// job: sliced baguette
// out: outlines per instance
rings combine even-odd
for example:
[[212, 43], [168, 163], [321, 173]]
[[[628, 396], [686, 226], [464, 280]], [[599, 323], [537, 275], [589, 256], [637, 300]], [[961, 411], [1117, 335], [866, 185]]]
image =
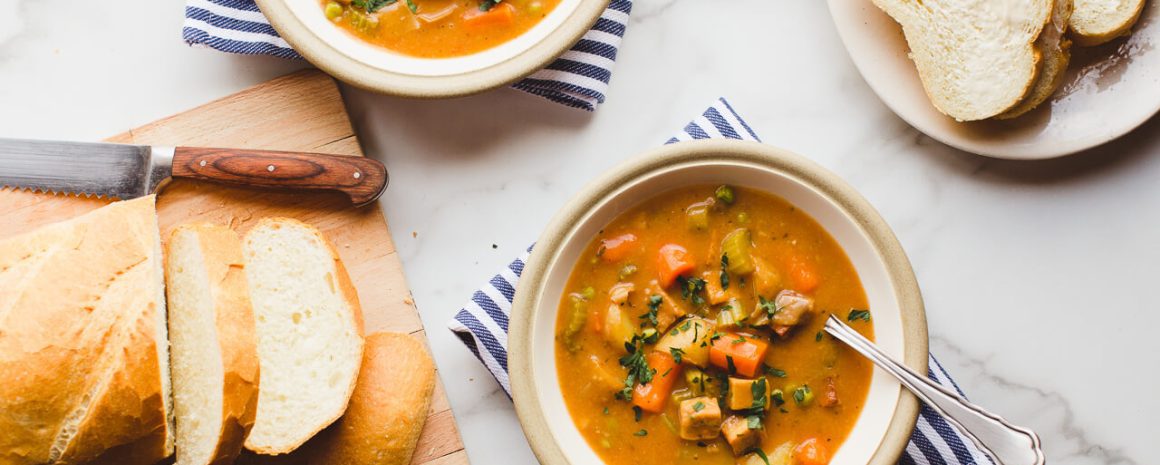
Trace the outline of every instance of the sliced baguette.
[[310, 448], [312, 453], [307, 463], [345, 465], [409, 465], [427, 418], [435, 382], [435, 368], [427, 350], [421, 342], [406, 334], [394, 333], [376, 333], [367, 337], [365, 352], [357, 386], [346, 413], [335, 425], [322, 432]]
[[339, 418], [345, 411], [356, 382], [363, 353], [362, 316], [356, 292], [334, 248], [316, 228], [296, 220], [283, 218], [262, 219], [244, 237], [245, 268], [257, 323], [258, 347], [262, 376], [256, 422], [245, 444], [246, 448], [261, 454], [274, 455], [289, 453]]
[[0, 242], [0, 464], [43, 464], [116, 463], [122, 465], [151, 465], [173, 454], [169, 364], [161, 249], [153, 196], [118, 202], [70, 220], [54, 224]]
[[926, 93], [939, 111], [959, 121], [970, 121], [986, 119], [1012, 109], [1030, 94], [1042, 68], [1042, 53], [1035, 45], [1047, 24], [1051, 22], [1054, 0], [997, 0], [986, 2], [974, 2], [966, 0], [873, 0], [875, 4], [901, 25]]
[[1094, 46], [1103, 44], [1121, 36], [1129, 34], [1131, 29], [1140, 17], [1145, 5], [1145, 0], [1074, 0], [1075, 10], [1069, 21], [1071, 38], [1080, 46]]
[[176, 465], [224, 465], [233, 464], [254, 422], [258, 398], [259, 368], [254, 315], [250, 303], [240, 239], [235, 232], [225, 227], [207, 224], [182, 225], [173, 231], [167, 245], [165, 276], [168, 286], [169, 329], [176, 424]]
[[1071, 42], [1066, 36], [1069, 20], [1073, 13], [1073, 0], [1055, 0], [1052, 12], [1052, 20], [1036, 42], [1036, 47], [1043, 57], [1043, 63], [1039, 77], [1026, 98], [1014, 107], [995, 117], [995, 119], [1011, 119], [1022, 115], [1032, 110], [1050, 98], [1062, 83], [1070, 61], [1071, 53]]

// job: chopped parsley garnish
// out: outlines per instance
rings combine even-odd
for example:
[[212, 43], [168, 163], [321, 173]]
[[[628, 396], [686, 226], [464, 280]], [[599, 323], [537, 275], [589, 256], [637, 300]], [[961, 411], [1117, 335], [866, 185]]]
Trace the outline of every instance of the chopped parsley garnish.
[[724, 336], [724, 333], [718, 332], [714, 332], [709, 338], [710, 342], [713, 342], [720, 338]]
[[796, 403], [800, 405], [807, 403], [810, 397], [811, 391], [808, 385], [804, 385], [794, 390], [793, 397]]
[[610, 411], [608, 407], [604, 407], [603, 410], [603, 414], [605, 415], [609, 415], [610, 413]]
[[375, 12], [386, 6], [396, 3], [399, 0], [352, 0], [351, 5], [357, 8], [361, 8], [368, 12]]
[[705, 408], [705, 404], [701, 401], [696, 401], [693, 405], [692, 407], [694, 412], [699, 412]]
[[648, 433], [646, 429], [640, 429], [640, 430], [634, 433], [633, 434], [638, 437], [643, 437], [648, 435]]
[[770, 396], [775, 406], [780, 407], [786, 403], [784, 398], [783, 391], [779, 389], [775, 389]]
[[682, 299], [691, 301], [695, 307], [701, 307], [705, 305], [705, 300], [702, 294], [705, 288], [706, 280], [699, 278], [687, 278], [682, 276], [677, 278], [679, 284], [681, 288]]
[[767, 385], [765, 377], [761, 377], [751, 384], [751, 392], [753, 401], [751, 409], [755, 411], [760, 415], [764, 415], [764, 410], [767, 404]]
[[413, 0], [406, 0], [406, 3], [408, 8], [413, 14], [417, 12], [418, 8], [417, 4], [415, 4]]
[[670, 347], [670, 352], [676, 363], [678, 364], [682, 363], [682, 358], [685, 351], [677, 347]]
[[815, 336], [815, 340], [816, 342], [820, 342], [821, 341], [823, 337], [823, 333], [822, 331], [818, 331]]
[[632, 409], [634, 413], [634, 421], [638, 422], [641, 420], [643, 412], [642, 411], [641, 407], [633, 405]]
[[660, 295], [653, 295], [649, 297], [648, 304], [648, 312], [639, 316], [639, 318], [646, 320], [654, 326], [658, 325], [657, 315], [660, 307], [663, 302], [663, 297]]
[[498, 5], [502, 0], [481, 0], [479, 8], [480, 11], [488, 11]]
[[729, 263], [727, 254], [723, 254], [721, 259], [720, 283], [723, 290], [728, 290], [730, 281], [727, 271], [728, 263]]
[[867, 322], [871, 321], [871, 316], [869, 310], [851, 309], [848, 315], [847, 320], [851, 322], [857, 320], [861, 320]]
[[754, 430], [762, 428], [762, 420], [760, 416], [755, 415], [751, 415], [747, 417], [747, 424], [748, 428]]
[[768, 365], [763, 365], [763, 370], [767, 375], [776, 377], [781, 378], [785, 378], [787, 375], [785, 371]]
[[758, 296], [759, 300], [759, 309], [765, 312], [768, 316], [772, 317], [782, 309], [776, 304], [776, 299], [767, 299], [762, 296]]
[[632, 342], [625, 342], [625, 348], [628, 353], [619, 359], [620, 365], [627, 369], [628, 374], [624, 382], [624, 388], [616, 393], [616, 398], [627, 401], [632, 399], [632, 391], [636, 384], [646, 384], [650, 382], [655, 374], [655, 370], [648, 366], [644, 352], [644, 342], [639, 335], [634, 335]]
[[651, 344], [656, 342], [658, 338], [658, 331], [654, 328], [646, 328], [641, 332], [640, 338], [643, 342]]
[[730, 375], [734, 374], [736, 373], [736, 369], [733, 358], [731, 355], [726, 355], [727, 366], [727, 370]]
[[687, 320], [679, 327], [680, 331], [687, 331], [691, 328], [692, 322], [691, 320]]
[[765, 465], [770, 465], [770, 462], [765, 452], [759, 447], [755, 447], [751, 449], [751, 452], [755, 454], [762, 459]]

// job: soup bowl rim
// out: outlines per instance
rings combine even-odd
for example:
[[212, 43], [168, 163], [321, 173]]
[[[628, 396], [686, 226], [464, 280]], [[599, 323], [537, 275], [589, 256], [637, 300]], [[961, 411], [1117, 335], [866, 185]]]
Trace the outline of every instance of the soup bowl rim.
[[[492, 48], [461, 56], [429, 59], [409, 57], [379, 46], [363, 42], [332, 24], [320, 26], [314, 18], [304, 20], [304, 2], [321, 3], [317, 0], [256, 0], [260, 9], [277, 33], [303, 58], [333, 76], [358, 88], [388, 95], [421, 98], [446, 98], [470, 95], [510, 84], [550, 64], [573, 45], [592, 28], [609, 5], [610, 0], [564, 0], [540, 22], [551, 25], [538, 24], [509, 41]], [[509, 49], [492, 59], [459, 65], [454, 63], [496, 53], [498, 49]], [[397, 59], [386, 66], [382, 59]], [[317, 15], [323, 16], [322, 7], [317, 5]]]
[[[568, 240], [585, 222], [595, 220], [590, 214], [598, 207], [622, 195], [636, 183], [669, 168], [694, 163], [698, 166], [743, 163], [774, 171], [808, 187], [850, 217], [868, 240], [887, 271], [890, 291], [897, 302], [902, 326], [900, 336], [903, 363], [921, 373], [927, 372], [929, 342], [922, 298], [915, 276], [901, 245], [885, 221], [869, 202], [838, 176], [800, 155], [762, 143], [731, 140], [700, 140], [670, 144], [651, 150], [620, 164], [587, 185], [554, 216], [538, 240], [524, 267], [512, 306], [508, 346], [508, 362], [513, 399], [520, 423], [534, 453], [542, 464], [571, 464], [574, 451], [566, 451], [552, 431], [551, 422], [573, 420], [546, 417], [540, 390], [551, 389], [556, 373], [537, 373], [533, 361], [533, 332], [538, 318], [557, 319], [558, 302], [544, 301], [549, 279], [549, 268], [556, 266], [574, 267], [574, 263], [558, 263], [563, 247], [584, 248], [586, 241]], [[904, 450], [917, 421], [919, 406], [917, 399], [899, 385], [892, 414], [871, 456], [865, 458], [866, 465], [893, 465]], [[631, 194], [635, 200], [619, 210], [618, 214], [644, 200], [661, 193], [664, 189], [655, 189], [646, 194]]]

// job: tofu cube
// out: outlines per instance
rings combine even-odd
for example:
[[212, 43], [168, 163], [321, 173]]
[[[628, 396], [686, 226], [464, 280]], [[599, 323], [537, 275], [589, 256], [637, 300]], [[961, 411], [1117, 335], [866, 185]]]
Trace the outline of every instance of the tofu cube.
[[752, 448], [756, 447], [760, 444], [761, 434], [760, 430], [756, 429], [750, 428], [746, 417], [731, 415], [721, 424], [721, 431], [727, 441], [733, 450], [735, 455], [739, 456]]
[[687, 440], [710, 440], [716, 438], [720, 432], [722, 419], [722, 413], [717, 399], [709, 397], [695, 397], [681, 402], [679, 409], [680, 438]]

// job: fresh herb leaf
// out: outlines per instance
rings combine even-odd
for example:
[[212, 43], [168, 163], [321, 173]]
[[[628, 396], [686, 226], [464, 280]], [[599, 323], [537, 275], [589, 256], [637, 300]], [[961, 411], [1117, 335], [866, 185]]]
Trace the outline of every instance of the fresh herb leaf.
[[804, 385], [794, 390], [793, 395], [795, 402], [799, 405], [806, 404], [812, 396], [810, 395], [811, 391], [808, 385]]
[[498, 5], [502, 0], [481, 0], [479, 8], [480, 11], [488, 11]]
[[728, 263], [729, 263], [727, 254], [723, 254], [721, 259], [720, 283], [723, 290], [728, 290], [730, 282], [729, 277], [727, 271]]
[[867, 322], [871, 322], [871, 316], [869, 310], [851, 309], [848, 315], [847, 320], [852, 322], [856, 320], [861, 320]]
[[384, 7], [395, 3], [399, 0], [352, 0], [351, 5], [355, 7], [364, 9], [366, 12], [371, 13], [375, 12]]
[[777, 313], [782, 309], [776, 304], [776, 298], [772, 299], [767, 299], [759, 295], [759, 309], [765, 312], [769, 317], [773, 317]]
[[648, 433], [646, 429], [642, 429], [632, 434], [638, 437], [643, 437], [648, 435]]
[[682, 276], [678, 278], [678, 283], [681, 288], [682, 299], [691, 301], [695, 307], [701, 307], [705, 305], [705, 300], [702, 294], [705, 288], [706, 280], [699, 278], [687, 278]]
[[631, 341], [625, 343], [625, 348], [628, 354], [619, 358], [620, 365], [627, 369], [628, 373], [624, 382], [624, 388], [620, 391], [616, 393], [616, 397], [621, 400], [632, 400], [632, 391], [636, 384], [648, 384], [652, 379], [656, 371], [649, 367], [645, 358], [644, 349], [645, 341], [638, 335], [634, 335]]
[[749, 429], [754, 430], [762, 428], [762, 418], [756, 415], [751, 415], [747, 417], [747, 425]]
[[654, 326], [658, 326], [658, 320], [657, 318], [659, 309], [663, 301], [663, 297], [660, 295], [653, 295], [649, 297], [648, 304], [648, 312], [639, 316], [639, 318], [646, 320]]
[[603, 410], [603, 414], [605, 415], [609, 415], [610, 411], [608, 407], [604, 407]]
[[780, 378], [785, 378], [787, 375], [785, 371], [768, 365], [763, 365], [763, 371], [768, 375]]
[[783, 391], [780, 389], [776, 389], [771, 393], [770, 397], [774, 403], [775, 406], [780, 407], [785, 404], [785, 401]]
[[684, 352], [684, 350], [677, 347], [670, 347], [670, 352], [673, 357], [675, 362], [678, 364], [682, 363], [682, 359]]
[[634, 421], [638, 422], [641, 420], [643, 412], [641, 408], [641, 407], [633, 405], [632, 409], [634, 413]]
[[686, 320], [683, 324], [679, 326], [680, 331], [687, 331], [691, 328], [692, 324], [692, 320]]
[[720, 332], [714, 332], [709, 338], [710, 342], [713, 342], [720, 338], [724, 336], [724, 333]]
[[765, 408], [767, 404], [767, 385], [765, 377], [761, 377], [751, 384], [751, 392], [753, 400], [751, 408], [754, 412], [754, 414], [763, 416]]
[[406, 0], [406, 4], [408, 8], [411, 12], [412, 14], [417, 13], [418, 7], [414, 2], [414, 0]]
[[736, 373], [736, 369], [733, 358], [731, 355], [726, 355], [727, 367], [727, 372], [731, 375]]
[[816, 342], [820, 342], [821, 341], [823, 337], [823, 333], [822, 331], [818, 331], [815, 336], [815, 340]]
[[752, 449], [751, 448], [751, 452], [755, 454], [762, 459], [765, 465], [770, 465], [769, 459], [764, 451], [760, 447], [756, 447]]
[[732, 343], [734, 345], [744, 343], [747, 341], [745, 337], [739, 334], [738, 338], [733, 340]]
[[699, 412], [705, 408], [705, 404], [701, 401], [696, 401], [693, 405], [692, 407], [694, 412]]

